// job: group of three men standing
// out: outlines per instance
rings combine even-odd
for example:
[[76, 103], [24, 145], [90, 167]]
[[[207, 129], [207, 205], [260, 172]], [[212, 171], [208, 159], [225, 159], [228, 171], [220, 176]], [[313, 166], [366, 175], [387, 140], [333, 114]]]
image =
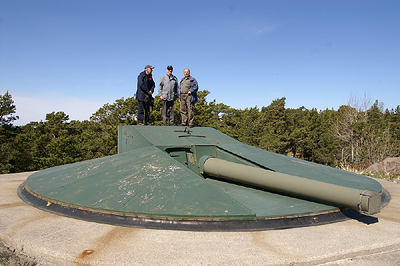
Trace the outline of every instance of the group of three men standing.
[[[179, 87], [177, 78], [172, 74], [173, 68], [170, 64], [167, 68], [167, 73], [162, 76], [159, 85], [159, 95], [161, 100], [163, 100], [162, 113], [164, 126], [170, 125], [174, 125], [174, 103], [177, 98], [180, 102], [180, 109], [182, 120], [181, 126], [186, 126], [193, 127], [194, 123], [194, 108], [195, 104], [198, 100], [197, 94], [198, 88], [198, 84], [196, 79], [190, 75], [190, 69], [184, 69], [184, 77], [181, 79]], [[136, 98], [139, 104], [138, 109], [138, 125], [150, 125], [149, 120], [151, 101], [153, 92], [154, 94], [155, 83], [152, 77], [152, 72], [154, 67], [150, 65], [146, 65], [144, 71], [139, 74], [138, 79]], [[179, 95], [179, 88], [180, 86], [180, 98]]]

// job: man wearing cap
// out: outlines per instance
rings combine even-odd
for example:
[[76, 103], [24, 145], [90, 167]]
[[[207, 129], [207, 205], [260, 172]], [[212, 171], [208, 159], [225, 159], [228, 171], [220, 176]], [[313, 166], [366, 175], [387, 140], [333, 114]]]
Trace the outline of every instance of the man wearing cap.
[[138, 79], [136, 96], [136, 100], [138, 100], [138, 125], [150, 125], [149, 121], [150, 111], [151, 100], [153, 99], [152, 96], [155, 87], [155, 83], [152, 76], [152, 72], [154, 67], [150, 65], [146, 65], [144, 71], [139, 74]]
[[180, 108], [182, 120], [182, 126], [187, 126], [187, 122], [191, 129], [194, 125], [194, 116], [195, 104], [198, 100], [197, 94], [198, 88], [198, 84], [196, 79], [190, 75], [190, 70], [185, 68], [184, 72], [184, 76], [180, 82]]
[[[173, 68], [170, 64], [167, 68], [167, 73], [163, 75], [160, 80], [159, 87], [159, 95], [161, 100], [163, 100], [162, 113], [164, 126], [168, 125], [173, 126], [174, 124], [174, 104], [175, 100], [179, 98], [178, 89], [178, 81], [176, 77], [172, 74]], [[169, 116], [169, 122], [167, 121]], [[169, 111], [169, 115], [168, 114]]]

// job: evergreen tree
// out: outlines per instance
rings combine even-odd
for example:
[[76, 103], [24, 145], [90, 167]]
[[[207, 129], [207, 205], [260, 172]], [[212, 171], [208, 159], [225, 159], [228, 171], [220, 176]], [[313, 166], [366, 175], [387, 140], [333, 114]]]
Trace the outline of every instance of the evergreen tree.
[[117, 100], [112, 104], [108, 104], [110, 103], [105, 104], [90, 117], [91, 122], [92, 121], [101, 123], [103, 125], [113, 126], [124, 125], [130, 125], [137, 124], [137, 118], [138, 102], [132, 97], [126, 99], [122, 98]]
[[226, 134], [246, 144], [258, 147], [259, 143], [259, 137], [257, 133], [258, 127], [259, 113], [260, 113], [257, 107], [243, 110], [239, 110], [232, 108], [227, 107], [222, 113], [218, 123], [217, 129]]
[[340, 150], [335, 142], [334, 128], [332, 127], [337, 119], [338, 112], [331, 110], [327, 109], [319, 113], [318, 122], [318, 126], [312, 135], [313, 143], [316, 143], [316, 147], [313, 151], [313, 157], [311, 161], [327, 165], [334, 167], [338, 165], [338, 158], [340, 154]]
[[5, 173], [10, 172], [13, 168], [13, 159], [15, 158], [15, 154], [17, 153], [13, 144], [15, 137], [16, 139], [18, 129], [14, 128], [12, 124], [15, 120], [19, 119], [19, 116], [15, 116], [16, 108], [12, 99], [12, 95], [7, 91], [5, 94], [0, 96], [0, 173]]
[[286, 111], [285, 108], [285, 104], [286, 98], [284, 97], [279, 99], [274, 100], [269, 106], [263, 107], [260, 113], [260, 118], [258, 121], [256, 133], [259, 134], [259, 147], [266, 150], [282, 154], [286, 154], [286, 152], [290, 145], [289, 136], [288, 137], [289, 131]]
[[14, 102], [12, 99], [12, 95], [7, 91], [4, 95], [0, 96], [0, 127], [8, 125], [8, 126], [12, 126], [12, 122], [18, 119], [19, 119], [19, 117], [14, 115], [16, 111], [16, 105], [15, 107]]

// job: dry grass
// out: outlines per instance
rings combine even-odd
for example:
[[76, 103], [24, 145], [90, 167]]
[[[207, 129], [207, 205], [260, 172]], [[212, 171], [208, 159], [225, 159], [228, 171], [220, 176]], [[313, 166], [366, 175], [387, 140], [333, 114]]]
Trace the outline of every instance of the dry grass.
[[3, 266], [34, 266], [38, 264], [32, 259], [14, 250], [12, 250], [5, 246], [1, 240], [0, 243], [0, 265]]

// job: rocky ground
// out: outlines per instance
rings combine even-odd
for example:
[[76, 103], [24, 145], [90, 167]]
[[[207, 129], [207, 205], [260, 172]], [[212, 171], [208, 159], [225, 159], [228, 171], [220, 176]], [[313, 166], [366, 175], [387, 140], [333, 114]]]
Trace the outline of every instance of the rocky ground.
[[363, 171], [362, 174], [367, 174], [374, 177], [386, 179], [386, 180], [393, 181], [398, 183], [400, 180], [400, 157], [395, 157], [397, 158], [388, 158], [382, 161], [383, 162], [376, 163], [372, 165]]
[[0, 266], [34, 266], [38, 264], [32, 259], [14, 250], [11, 250], [8, 248], [0, 241]]

